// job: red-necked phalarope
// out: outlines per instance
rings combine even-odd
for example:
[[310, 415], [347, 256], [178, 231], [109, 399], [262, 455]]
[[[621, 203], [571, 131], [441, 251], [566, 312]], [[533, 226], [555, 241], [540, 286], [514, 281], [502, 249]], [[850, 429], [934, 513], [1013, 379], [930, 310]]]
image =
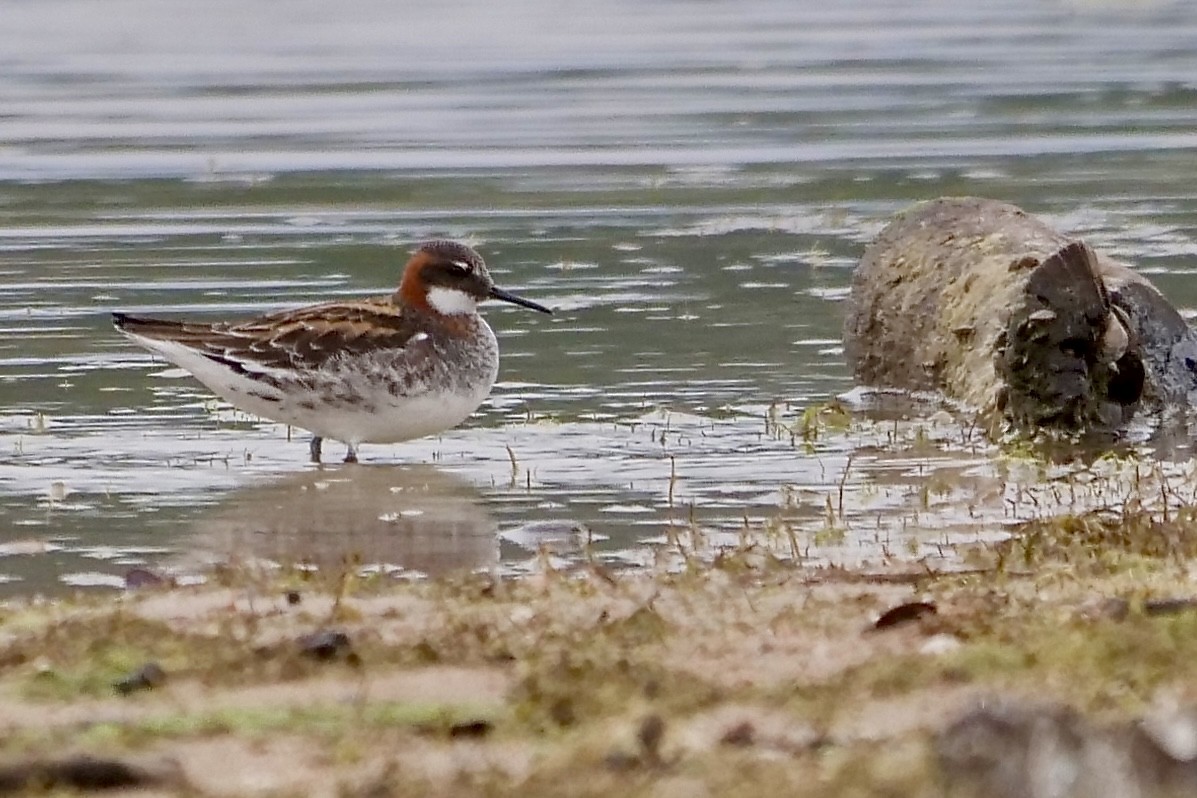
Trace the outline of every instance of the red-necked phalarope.
[[407, 262], [399, 288], [389, 297], [328, 303], [266, 315], [243, 323], [194, 323], [141, 318], [115, 312], [114, 325], [129, 338], [186, 370], [223, 399], [245, 412], [312, 431], [311, 459], [319, 463], [323, 437], [347, 443], [346, 462], [355, 462], [360, 443], [394, 443], [440, 432], [463, 422], [487, 397], [497, 377], [499, 353], [495, 334], [477, 312], [477, 303], [491, 297], [550, 314], [550, 309], [496, 287], [481, 256], [468, 246], [449, 241], [433, 241], [421, 245]]

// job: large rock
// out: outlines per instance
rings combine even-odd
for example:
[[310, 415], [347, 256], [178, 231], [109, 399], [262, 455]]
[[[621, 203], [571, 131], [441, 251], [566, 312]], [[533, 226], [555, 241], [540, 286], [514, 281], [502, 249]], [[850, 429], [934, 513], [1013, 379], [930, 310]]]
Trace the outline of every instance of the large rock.
[[1197, 396], [1197, 339], [1177, 311], [1144, 277], [1007, 204], [979, 198], [942, 198], [918, 205], [899, 214], [866, 250], [854, 277], [844, 332], [845, 354], [859, 381], [870, 386], [939, 391], [976, 409], [992, 433], [1011, 426], [1025, 430], [1052, 427], [1068, 430], [1116, 430], [1139, 409], [1186, 405]]

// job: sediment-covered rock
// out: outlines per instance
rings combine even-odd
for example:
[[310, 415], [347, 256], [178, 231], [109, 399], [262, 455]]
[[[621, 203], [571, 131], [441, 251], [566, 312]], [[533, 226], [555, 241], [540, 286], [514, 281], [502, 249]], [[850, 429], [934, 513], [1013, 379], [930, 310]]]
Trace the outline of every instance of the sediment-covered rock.
[[1197, 340], [1175, 308], [1142, 276], [1008, 204], [980, 198], [942, 198], [918, 205], [898, 215], [866, 250], [854, 277], [844, 332], [845, 354], [859, 381], [871, 386], [940, 391], [977, 409], [993, 433], [1008, 425], [1023, 429], [1110, 430], [1120, 428], [1138, 409], [1188, 404], [1197, 394]]
[[1145, 278], [1126, 265], [1098, 253], [1099, 273], [1106, 287], [1112, 305], [1119, 311], [1137, 345], [1137, 351], [1145, 368], [1145, 381], [1142, 402], [1152, 409], [1168, 407], [1187, 407], [1197, 404], [1197, 336], [1174, 306]]
[[1197, 714], [1190, 707], [1155, 707], [1141, 721], [1105, 726], [1095, 725], [1068, 707], [1056, 705], [1036, 706], [995, 698], [971, 710], [937, 734], [934, 745], [945, 784], [945, 795], [979, 798], [1159, 798], [1197, 795]]

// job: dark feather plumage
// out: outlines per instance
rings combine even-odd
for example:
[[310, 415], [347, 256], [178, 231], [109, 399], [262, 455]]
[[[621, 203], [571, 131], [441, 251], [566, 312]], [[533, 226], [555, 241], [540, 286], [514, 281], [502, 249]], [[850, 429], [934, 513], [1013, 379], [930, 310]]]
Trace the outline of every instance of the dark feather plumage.
[[443, 323], [430, 315], [396, 305], [387, 298], [361, 301], [328, 303], [270, 314], [241, 323], [211, 323], [183, 322], [137, 317], [122, 313], [114, 313], [114, 325], [122, 331], [152, 339], [173, 341], [232, 367], [257, 366], [275, 369], [321, 370], [330, 360], [381, 350], [401, 350], [419, 333]]

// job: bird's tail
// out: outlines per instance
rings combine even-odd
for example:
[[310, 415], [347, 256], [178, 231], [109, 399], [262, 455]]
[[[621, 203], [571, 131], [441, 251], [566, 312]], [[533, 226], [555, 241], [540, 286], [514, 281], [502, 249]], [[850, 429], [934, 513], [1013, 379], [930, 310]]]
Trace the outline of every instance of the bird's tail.
[[186, 325], [180, 322], [148, 318], [135, 316], [120, 312], [112, 313], [114, 327], [121, 332], [130, 335], [153, 339], [174, 339], [185, 333]]

